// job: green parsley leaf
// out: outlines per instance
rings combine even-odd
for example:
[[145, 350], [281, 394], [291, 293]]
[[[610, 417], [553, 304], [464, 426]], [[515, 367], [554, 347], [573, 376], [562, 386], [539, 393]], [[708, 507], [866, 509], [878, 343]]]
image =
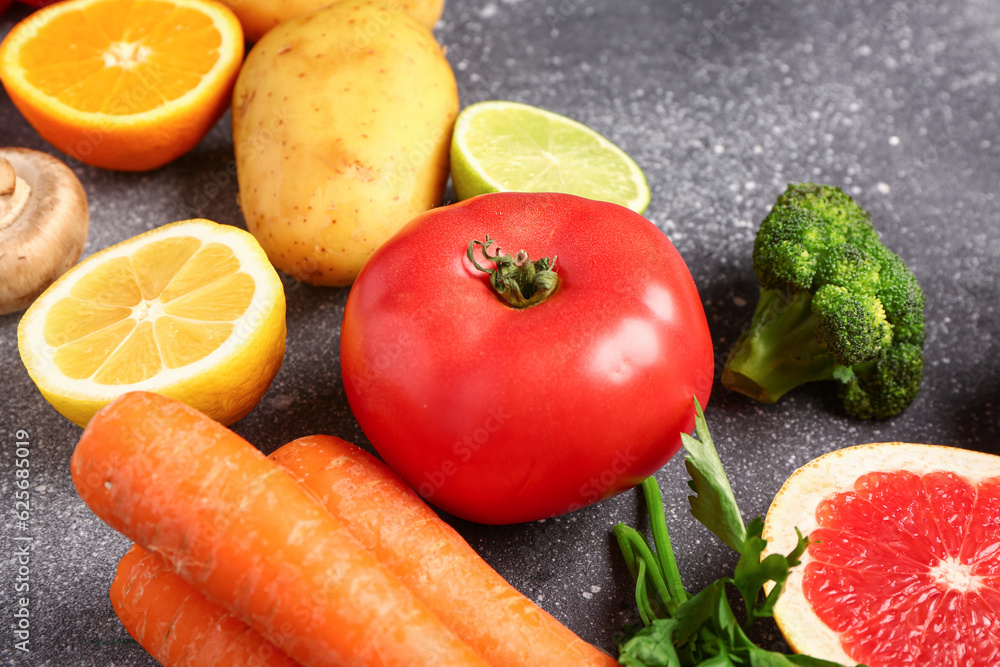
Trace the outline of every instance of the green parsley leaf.
[[751, 523], [748, 529], [748, 536], [743, 545], [740, 558], [735, 568], [733, 582], [743, 598], [748, 614], [745, 629], [749, 629], [755, 618], [773, 615], [773, 606], [777, 598], [777, 594], [768, 597], [764, 604], [759, 606], [758, 601], [765, 584], [769, 582], [776, 582], [776, 587], [782, 587], [788, 574], [790, 564], [787, 558], [779, 554], [771, 554], [762, 560], [761, 557], [767, 543], [762, 539], [763, 521], [758, 516]]
[[692, 479], [688, 484], [697, 495], [689, 497], [692, 514], [700, 522], [708, 528], [733, 550], [740, 551], [746, 536], [746, 529], [731, 487], [711, 438], [701, 406], [695, 398], [697, 439], [685, 433], [680, 434], [686, 454], [685, 466]]
[[[763, 520], [758, 516], [746, 527], [707, 427], [702, 409], [695, 399], [697, 439], [681, 434], [688, 456], [685, 463], [692, 480], [688, 483], [697, 495], [689, 498], [693, 515], [740, 555], [732, 577], [720, 578], [693, 596], [684, 589], [667, 529], [660, 490], [654, 476], [641, 483], [649, 515], [653, 547], [639, 531], [620, 523], [613, 528], [629, 571], [636, 582], [636, 602], [644, 627], [620, 645], [619, 664], [631, 667], [843, 667], [836, 663], [802, 655], [786, 655], [757, 647], [745, 634], [757, 618], [771, 616], [791, 567], [797, 566], [810, 541], [799, 532], [797, 546], [787, 555], [773, 554], [761, 559], [767, 543], [762, 537]], [[741, 595], [748, 613], [742, 624], [729, 603], [728, 586]], [[762, 595], [768, 584], [772, 584], [769, 593]]]
[[619, 656], [619, 663], [628, 667], [681, 667], [681, 663], [673, 643], [673, 634], [677, 624], [676, 619], [654, 619], [650, 624], [639, 631], [622, 649]]

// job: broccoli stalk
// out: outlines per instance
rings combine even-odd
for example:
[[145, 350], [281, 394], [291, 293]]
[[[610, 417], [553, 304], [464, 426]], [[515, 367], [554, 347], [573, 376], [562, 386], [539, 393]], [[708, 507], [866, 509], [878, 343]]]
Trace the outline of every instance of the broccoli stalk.
[[919, 390], [923, 370], [924, 294], [903, 261], [884, 246], [869, 221], [868, 213], [836, 187], [796, 183], [782, 195], [759, 229], [754, 246], [754, 267], [760, 286], [760, 299], [752, 319], [730, 352], [722, 377], [723, 385], [764, 403], [772, 403], [797, 386], [811, 381], [836, 380], [840, 385], [840, 395], [847, 413], [862, 418], [895, 416], [911, 403]]
[[763, 403], [774, 403], [788, 391], [806, 382], [833, 379], [836, 362], [815, 337], [818, 321], [811, 313], [812, 296], [805, 291], [791, 292], [761, 288], [760, 299], [750, 325], [731, 350], [723, 377], [724, 385]]

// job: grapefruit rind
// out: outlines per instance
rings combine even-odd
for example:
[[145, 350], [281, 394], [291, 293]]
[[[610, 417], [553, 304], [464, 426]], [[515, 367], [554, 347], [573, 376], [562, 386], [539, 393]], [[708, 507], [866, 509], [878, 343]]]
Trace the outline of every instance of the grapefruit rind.
[[[822, 501], [838, 493], [851, 490], [859, 477], [872, 472], [905, 470], [918, 475], [941, 471], [954, 473], [973, 485], [1000, 474], [1000, 456], [946, 446], [895, 442], [858, 445], [827, 453], [811, 461], [794, 472], [778, 491], [766, 515], [763, 537], [768, 543], [762, 558], [772, 553], [788, 554], [796, 545], [796, 527], [806, 536], [819, 527], [815, 512]], [[792, 651], [844, 664], [854, 664], [858, 661], [849, 656], [841, 646], [840, 635], [825, 624], [815, 612], [803, 593], [803, 574], [811, 558], [807, 549], [799, 565], [791, 569], [783, 591], [774, 609], [774, 619]]]

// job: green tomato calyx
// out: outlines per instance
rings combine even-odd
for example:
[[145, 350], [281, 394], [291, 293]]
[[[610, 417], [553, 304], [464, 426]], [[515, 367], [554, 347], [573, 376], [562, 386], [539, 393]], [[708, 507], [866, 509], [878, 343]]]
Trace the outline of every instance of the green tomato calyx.
[[[531, 260], [527, 252], [523, 249], [514, 254], [503, 254], [498, 245], [491, 255], [488, 249], [496, 242], [487, 235], [485, 241], [473, 240], [468, 243], [467, 257], [476, 269], [489, 275], [491, 285], [498, 296], [508, 305], [514, 308], [526, 308], [542, 302], [554, 293], [558, 286], [559, 278], [554, 270], [555, 258], [544, 257], [537, 260]], [[481, 254], [489, 262], [493, 263], [495, 267], [485, 267], [479, 264], [475, 257], [475, 249], [477, 245], [481, 248]]]

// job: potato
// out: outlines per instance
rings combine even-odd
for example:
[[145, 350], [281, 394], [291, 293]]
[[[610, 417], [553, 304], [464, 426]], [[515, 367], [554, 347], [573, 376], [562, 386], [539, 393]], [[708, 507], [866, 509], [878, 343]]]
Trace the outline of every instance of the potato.
[[247, 225], [277, 268], [307, 283], [336, 286], [350, 284], [369, 255], [412, 217], [441, 203], [447, 179], [450, 137], [459, 106], [455, 77], [432, 33], [412, 16], [373, 0], [346, 0], [278, 25], [256, 44], [245, 61], [234, 90], [232, 117], [240, 202]]
[[[312, 12], [330, 4], [331, 0], [221, 0], [224, 4], [228, 5], [238, 17], [243, 27], [246, 38], [251, 41], [258, 41], [267, 30], [286, 20]], [[431, 30], [442, 15], [445, 0], [391, 0], [392, 4], [415, 17]]]

